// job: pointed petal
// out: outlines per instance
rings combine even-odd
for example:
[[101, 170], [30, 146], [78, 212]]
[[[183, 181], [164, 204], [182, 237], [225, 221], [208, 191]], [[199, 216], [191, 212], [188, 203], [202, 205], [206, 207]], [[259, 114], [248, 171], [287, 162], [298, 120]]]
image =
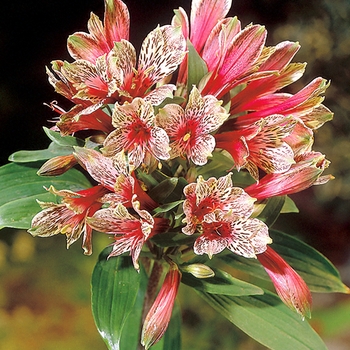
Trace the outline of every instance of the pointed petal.
[[151, 136], [149, 141], [150, 149], [153, 155], [158, 159], [166, 160], [170, 158], [169, 151], [170, 149], [169, 144], [169, 138], [167, 134], [163, 129], [158, 127], [155, 127], [151, 129]]
[[200, 53], [211, 31], [217, 23], [220, 20], [225, 17], [229, 10], [231, 6], [232, 0], [218, 0], [220, 1], [212, 0], [193, 0], [192, 3], [190, 19], [191, 29], [190, 40], [196, 50]]
[[194, 244], [193, 249], [194, 253], [198, 255], [208, 254], [209, 258], [210, 258], [214, 255], [219, 253], [224, 250], [227, 246], [228, 242], [226, 237], [220, 237], [219, 235], [215, 234], [203, 234], [197, 238]]
[[77, 158], [83, 165], [89, 173], [91, 177], [104, 186], [113, 191], [117, 176], [119, 175], [116, 169], [113, 164], [113, 160], [104, 156], [99, 152], [94, 150], [80, 147], [75, 147], [75, 152], [74, 154]]
[[161, 27], [158, 27], [148, 34], [142, 45], [138, 65], [138, 72], [141, 74], [145, 90], [174, 72], [185, 56], [186, 44], [180, 28], [175, 28], [171, 26], [165, 26]]
[[268, 226], [261, 221], [257, 219], [252, 219], [242, 220], [238, 219], [231, 223], [232, 232], [231, 239], [228, 243], [227, 248], [233, 252], [244, 257], [249, 258], [256, 258], [256, 254], [259, 254], [263, 252], [267, 249], [267, 244], [270, 244], [272, 241], [268, 233]]
[[105, 13], [104, 17], [105, 35], [107, 43], [113, 48], [114, 42], [118, 42], [123, 39], [128, 40], [129, 38], [129, 26], [130, 22], [129, 13], [127, 6], [120, 0], [105, 0]]
[[196, 142], [191, 148], [188, 154], [188, 157], [192, 160], [194, 164], [201, 166], [206, 164], [208, 160], [208, 157], [211, 157], [215, 147], [215, 140], [213, 136], [211, 135], [205, 135], [197, 138]]
[[144, 100], [150, 103], [154, 106], [158, 106], [159, 105], [167, 98], [171, 98], [173, 97], [173, 93], [176, 89], [176, 86], [172, 84], [166, 84], [156, 88], [144, 97]]
[[206, 63], [209, 71], [217, 72], [219, 68], [224, 63], [222, 62], [226, 56], [227, 44], [233, 41], [235, 37], [241, 30], [241, 24], [237, 17], [232, 18], [227, 18], [222, 20], [218, 22], [211, 32], [206, 42], [203, 50], [202, 57]]

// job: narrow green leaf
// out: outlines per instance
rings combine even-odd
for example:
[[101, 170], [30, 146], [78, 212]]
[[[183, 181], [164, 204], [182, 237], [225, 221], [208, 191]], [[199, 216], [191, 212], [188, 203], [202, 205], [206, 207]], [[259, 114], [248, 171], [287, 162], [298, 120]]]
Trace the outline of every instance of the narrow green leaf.
[[256, 286], [233, 277], [227, 272], [212, 268], [215, 273], [215, 276], [210, 278], [200, 279], [195, 277], [189, 273], [183, 273], [181, 281], [185, 284], [194, 288], [199, 291], [214, 294], [221, 294], [235, 296], [263, 294], [263, 290]]
[[281, 213], [299, 213], [299, 209], [297, 207], [295, 203], [289, 196], [285, 196], [285, 200], [282, 210], [281, 208]]
[[168, 203], [161, 205], [155, 209], [154, 208], [154, 213], [162, 213], [167, 212], [176, 207], [180, 204], [183, 203], [183, 200], [179, 200], [179, 201]]
[[218, 177], [219, 176], [221, 176], [226, 175], [228, 170], [232, 168], [233, 164], [233, 160], [228, 157], [224, 152], [215, 152], [215, 154], [213, 158], [209, 159], [208, 163], [197, 170], [198, 174], [198, 175], [202, 175], [205, 179], [209, 177], [214, 175]]
[[21, 164], [11, 163], [4, 166], [0, 167], [0, 228], [8, 227], [22, 229], [29, 229], [34, 215], [40, 211], [40, 207], [36, 201], [37, 199], [43, 201], [55, 201], [55, 196], [47, 192], [44, 188], [52, 185], [58, 189], [67, 189], [75, 191], [92, 186], [82, 173], [74, 169], [71, 169], [65, 173], [59, 176], [47, 177], [40, 177], [36, 173], [41, 164], [35, 163]]
[[268, 199], [264, 209], [263, 210], [258, 217], [261, 220], [268, 226], [272, 226], [279, 216], [282, 208], [285, 202], [285, 196], [277, 196]]
[[47, 136], [54, 142], [60, 146], [72, 146], [70, 147], [76, 146], [80, 146], [80, 147], [84, 146], [84, 141], [75, 137], [67, 135], [68, 136], [61, 136], [61, 134], [45, 127], [43, 128]]
[[94, 319], [99, 332], [109, 349], [117, 350], [121, 349], [120, 342], [122, 331], [128, 317], [132, 310], [136, 300], [140, 283], [140, 274], [135, 270], [130, 257], [122, 256], [111, 258], [107, 260], [107, 257], [110, 252], [110, 248], [106, 248], [102, 252], [92, 274], [91, 287], [92, 285], [92, 310]]
[[274, 243], [272, 247], [301, 275], [308, 285], [311, 290], [317, 292], [333, 292], [350, 293], [350, 290], [341, 280], [340, 274], [333, 264], [323, 255], [315, 249], [305, 243], [294, 237], [276, 230], [269, 230]]
[[136, 350], [140, 344], [141, 322], [142, 313], [148, 281], [147, 275], [143, 267], [140, 263], [140, 282], [138, 291], [135, 303], [127, 319], [123, 328], [120, 343], [120, 349], [125, 349]]
[[199, 291], [200, 296], [205, 300], [216, 310], [252, 338], [272, 350], [325, 350], [327, 349], [322, 340], [312, 328], [307, 321], [302, 321], [299, 315], [292, 311], [282, 303], [278, 296], [267, 291], [262, 295], [244, 296], [238, 297], [212, 294]]
[[73, 147], [64, 146], [60, 146], [52, 141], [47, 149], [39, 150], [22, 150], [14, 153], [9, 156], [9, 161], [20, 163], [34, 162], [44, 160], [50, 159], [57, 156], [62, 156], [71, 154], [73, 151]]
[[[270, 230], [270, 235], [273, 240], [271, 247], [285, 259], [301, 276], [304, 279], [311, 291], [316, 292], [333, 292], [350, 293], [349, 288], [342, 282], [338, 271], [330, 261], [319, 252], [310, 246], [294, 237], [275, 230]], [[231, 253], [218, 254], [218, 258], [234, 268], [264, 280], [270, 280], [264, 269], [257, 259], [247, 259]]]
[[189, 40], [187, 40], [188, 54], [188, 73], [187, 88], [189, 93], [192, 89], [193, 84], [194, 85], [198, 86], [199, 83], [202, 78], [206, 75], [208, 71], [207, 66], [205, 62], [198, 53], [195, 49], [192, 44]]

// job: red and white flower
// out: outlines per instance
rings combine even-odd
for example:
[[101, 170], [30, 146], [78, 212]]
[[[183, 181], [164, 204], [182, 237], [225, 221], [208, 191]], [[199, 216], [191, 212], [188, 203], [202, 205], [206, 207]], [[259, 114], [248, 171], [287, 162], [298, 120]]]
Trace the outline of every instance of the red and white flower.
[[253, 204], [255, 199], [251, 197], [242, 189], [238, 187], [232, 187], [231, 173], [218, 179], [212, 177], [206, 181], [200, 176], [195, 183], [189, 184], [184, 188], [184, 192], [186, 199], [183, 204], [183, 208], [185, 216], [184, 222], [187, 224], [182, 230], [185, 234], [201, 233], [194, 243], [194, 252], [199, 255], [206, 254], [210, 257], [226, 248], [237, 254], [250, 258], [264, 251], [271, 240], [268, 234], [268, 228], [261, 220], [249, 218], [253, 212]]
[[150, 154], [159, 160], [165, 160], [169, 158], [169, 139], [167, 133], [161, 128], [155, 125], [155, 119], [153, 107], [150, 103], [140, 98], [135, 98], [130, 104], [126, 103], [121, 106], [116, 103], [112, 118], [112, 120], [115, 130], [109, 134], [104, 142], [103, 152], [106, 156], [111, 157], [116, 155], [120, 152], [127, 153], [129, 165], [133, 168], [139, 167], [144, 160], [147, 154]]
[[227, 118], [228, 115], [223, 107], [221, 107], [221, 101], [219, 101], [213, 96], [208, 95], [202, 97], [197, 88], [193, 87], [191, 92], [185, 109], [178, 105], [174, 104], [168, 104], [160, 110], [156, 120], [158, 125], [166, 131], [170, 139], [170, 157], [173, 158], [187, 156], [195, 165], [203, 165], [207, 163], [207, 158], [211, 156], [215, 146], [215, 140], [211, 133], [217, 130]]
[[89, 225], [96, 230], [102, 232], [112, 235], [115, 241], [112, 245], [113, 249], [109, 256], [109, 257], [121, 255], [126, 252], [130, 252], [135, 269], [139, 271], [139, 265], [138, 260], [142, 247], [146, 241], [158, 233], [165, 232], [168, 228], [168, 220], [161, 218], [153, 218], [149, 212], [140, 208], [140, 203], [137, 199], [136, 195], [133, 196], [132, 207], [134, 213], [130, 213], [128, 209], [123, 204], [119, 203], [114, 207], [110, 207], [96, 211], [95, 214], [87, 219]]
[[102, 207], [102, 197], [107, 193], [107, 189], [100, 185], [88, 189], [75, 192], [64, 190], [57, 190], [52, 186], [47, 190], [58, 196], [62, 197], [61, 203], [43, 202], [38, 202], [42, 209], [32, 220], [31, 227], [29, 231], [33, 236], [48, 237], [61, 233], [66, 235], [67, 239], [67, 248], [78, 239], [82, 234], [83, 238], [83, 246], [84, 254], [88, 255], [92, 254], [92, 228], [87, 221], [87, 217], [92, 215]]

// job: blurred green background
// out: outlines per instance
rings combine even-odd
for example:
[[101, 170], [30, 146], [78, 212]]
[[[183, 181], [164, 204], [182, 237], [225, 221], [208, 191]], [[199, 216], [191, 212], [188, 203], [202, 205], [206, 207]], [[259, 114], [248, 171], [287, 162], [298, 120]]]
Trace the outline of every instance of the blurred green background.
[[[326, 185], [313, 188], [293, 196], [300, 210], [300, 214], [286, 214], [277, 221], [276, 227], [302, 238], [324, 254], [338, 267], [345, 283], [350, 286], [350, 60], [350, 2], [346, 0], [301, 0], [289, 1], [267, 0], [236, 0], [229, 15], [237, 15], [245, 26], [252, 22], [266, 25], [269, 34], [268, 45], [274, 45], [283, 40], [298, 41], [302, 47], [294, 61], [309, 62], [304, 77], [290, 87], [290, 92], [296, 92], [315, 77], [320, 76], [332, 81], [324, 102], [335, 114], [334, 120], [321, 128], [316, 134], [315, 149], [325, 153], [332, 162], [329, 171], [337, 178]], [[90, 257], [83, 256], [79, 241], [66, 251], [64, 236], [33, 239], [27, 232], [5, 229], [0, 232], [0, 348], [8, 350], [26, 349], [31, 350], [93, 350], [106, 349], [95, 328], [90, 309], [90, 276], [99, 252], [109, 241], [102, 234], [94, 238], [94, 254]], [[42, 130], [43, 125], [50, 126], [49, 120], [56, 116], [44, 104], [56, 99], [67, 109], [70, 104], [59, 97], [47, 82], [44, 67], [55, 59], [70, 59], [66, 49], [66, 40], [69, 34], [79, 30], [85, 31], [90, 10], [103, 17], [103, 0], [37, 0], [33, 2], [19, 0], [15, 2], [0, 2], [0, 122], [1, 140], [0, 165], [6, 164], [8, 155], [20, 149], [42, 149], [49, 144]], [[183, 312], [183, 349], [264, 349], [202, 303], [187, 287], [180, 289], [180, 302]], [[326, 342], [329, 349], [340, 350], [350, 349], [350, 299], [347, 295], [314, 295], [314, 309], [311, 323]], [[158, 24], [166, 24], [171, 20], [173, 8], [180, 6], [188, 10], [190, 1], [151, 1], [125, 0], [131, 12], [131, 40], [138, 50], [144, 36]]]

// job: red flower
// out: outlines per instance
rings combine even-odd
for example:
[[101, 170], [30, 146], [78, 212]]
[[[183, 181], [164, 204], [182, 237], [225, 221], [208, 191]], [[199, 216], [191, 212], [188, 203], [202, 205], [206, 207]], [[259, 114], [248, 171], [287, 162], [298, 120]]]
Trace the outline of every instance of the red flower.
[[141, 338], [141, 342], [145, 349], [148, 349], [162, 338], [169, 324], [173, 308], [177, 293], [181, 278], [181, 274], [176, 265], [173, 263], [164, 280], [163, 284], [154, 302], [145, 319], [143, 326]]
[[248, 258], [254, 257], [265, 250], [267, 244], [271, 243], [268, 233], [268, 228], [261, 220], [249, 218], [253, 211], [253, 204], [255, 200], [245, 193], [243, 189], [232, 186], [231, 173], [218, 179], [212, 177], [206, 181], [200, 176], [195, 183], [187, 185], [184, 189], [186, 199], [183, 205], [183, 209], [186, 216], [184, 220], [187, 224], [182, 230], [184, 234], [192, 234], [196, 231], [201, 233], [194, 243], [194, 252], [199, 255], [206, 254], [211, 258], [215, 254], [220, 253], [223, 249], [227, 248], [233, 252]]
[[242, 168], [246, 168], [255, 180], [259, 182], [259, 168], [268, 173], [282, 173], [288, 170], [294, 162], [294, 153], [292, 147], [284, 140], [292, 131], [296, 123], [293, 119], [285, 117], [281, 115], [271, 115], [252, 124], [238, 126], [235, 130], [219, 133], [215, 135], [216, 143], [217, 147], [224, 149], [230, 153], [234, 161], [234, 165], [238, 171]]
[[127, 154], [129, 163], [132, 169], [139, 167], [145, 159], [147, 154], [150, 154], [156, 158], [164, 160], [169, 158], [169, 138], [165, 131], [161, 128], [154, 125], [155, 118], [152, 105], [141, 98], [135, 98], [131, 104], [127, 103], [122, 106], [116, 105], [112, 116], [113, 124], [116, 129], [108, 135], [104, 143], [103, 153], [109, 157], [117, 155], [120, 152], [124, 152]]
[[82, 246], [84, 250], [84, 254], [89, 255], [92, 253], [92, 227], [86, 222], [87, 217], [93, 215], [96, 211], [100, 209], [102, 205], [101, 198], [108, 192], [103, 186], [99, 185], [85, 190], [74, 192], [66, 190], [57, 190], [51, 186], [48, 191], [63, 198], [61, 204], [40, 202], [39, 203], [43, 210], [34, 216], [29, 231], [33, 236], [48, 237], [61, 233], [67, 235], [67, 248], [83, 234], [83, 242]]
[[151, 214], [148, 211], [140, 209], [140, 202], [136, 200], [136, 195], [134, 195], [132, 203], [133, 214], [121, 203], [117, 203], [115, 207], [110, 207], [96, 211], [94, 215], [87, 219], [88, 224], [93, 228], [98, 231], [113, 235], [115, 241], [112, 245], [113, 249], [108, 257], [117, 256], [126, 252], [130, 252], [135, 269], [139, 270], [139, 265], [138, 260], [142, 247], [146, 241], [158, 233], [165, 232], [168, 228], [168, 220], [161, 218], [153, 218]]
[[279, 255], [271, 248], [267, 247], [266, 251], [256, 256], [270, 277], [280, 298], [287, 306], [301, 314], [304, 319], [305, 316], [310, 317], [310, 315], [312, 300], [311, 294], [309, 289], [304, 281], [290, 265]]
[[259, 200], [275, 196], [292, 194], [308, 188], [313, 185], [322, 184], [327, 183], [330, 179], [334, 179], [332, 175], [325, 175], [321, 176], [323, 172], [329, 165], [329, 161], [325, 159], [325, 156], [318, 152], [309, 152], [295, 158], [296, 163], [291, 166], [289, 170], [284, 173], [278, 174], [267, 174], [257, 183], [251, 185], [245, 188], [245, 191], [251, 196]]
[[158, 125], [162, 127], [167, 133], [170, 139], [170, 154], [171, 158], [175, 158], [179, 156], [187, 156], [195, 165], [203, 165], [207, 163], [207, 158], [211, 156], [215, 146], [215, 140], [211, 133], [217, 130], [228, 116], [225, 110], [221, 105], [221, 101], [219, 101], [213, 96], [206, 96], [202, 97], [197, 88], [193, 87], [188, 100], [185, 110], [180, 106], [175, 104], [167, 104], [160, 112], [156, 120]]

